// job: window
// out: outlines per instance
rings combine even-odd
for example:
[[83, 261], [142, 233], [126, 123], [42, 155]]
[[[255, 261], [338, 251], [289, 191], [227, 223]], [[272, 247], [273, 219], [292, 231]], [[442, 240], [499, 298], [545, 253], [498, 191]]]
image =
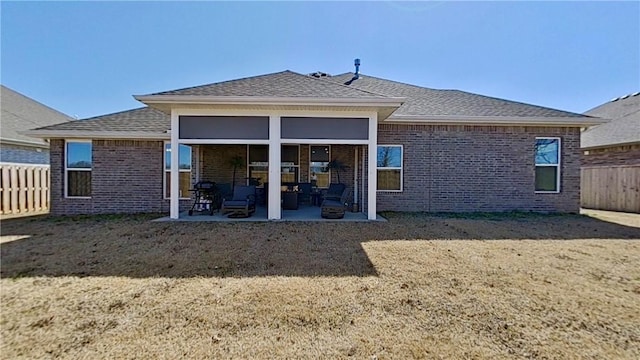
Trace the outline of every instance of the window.
[[320, 188], [328, 188], [330, 183], [330, 171], [328, 165], [330, 161], [330, 146], [326, 145], [320, 146], [310, 146], [310, 175], [311, 183], [316, 182], [316, 186]]
[[402, 191], [403, 161], [403, 147], [400, 145], [381, 145], [377, 147], [377, 191]]
[[[189, 198], [189, 190], [191, 187], [191, 172], [192, 156], [191, 147], [187, 145], [181, 144], [179, 146], [179, 198]], [[164, 150], [165, 157], [165, 198], [169, 198], [171, 196], [170, 192], [171, 188], [171, 177], [170, 173], [171, 165], [171, 143], [165, 143], [165, 152]]]
[[91, 196], [91, 182], [92, 160], [92, 145], [91, 141], [66, 141], [65, 159], [66, 197], [84, 197], [86, 198]]
[[535, 192], [560, 192], [560, 138], [536, 138], [535, 153]]
[[296, 145], [283, 145], [281, 149], [281, 183], [297, 183], [299, 180], [299, 147]]
[[248, 159], [249, 157], [248, 165], [249, 177], [257, 180], [260, 184], [269, 183], [268, 174], [269, 149], [268, 145], [248, 145]]

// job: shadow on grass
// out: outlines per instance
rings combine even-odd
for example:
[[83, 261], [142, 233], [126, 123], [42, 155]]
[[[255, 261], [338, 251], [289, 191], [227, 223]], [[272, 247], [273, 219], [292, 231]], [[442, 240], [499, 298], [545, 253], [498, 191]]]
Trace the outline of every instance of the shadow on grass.
[[41, 276], [121, 276], [135, 278], [160, 277], [186, 278], [195, 277], [325, 276], [378, 276], [377, 272], [362, 245], [366, 242], [386, 240], [466, 240], [539, 239], [562, 240], [587, 239], [640, 239], [640, 229], [610, 223], [579, 215], [541, 215], [521, 213], [497, 214], [462, 214], [384, 213], [390, 222], [353, 223], [272, 222], [256, 223], [163, 223], [149, 222], [160, 214], [59, 217], [8, 220], [2, 222], [1, 267], [1, 278]]

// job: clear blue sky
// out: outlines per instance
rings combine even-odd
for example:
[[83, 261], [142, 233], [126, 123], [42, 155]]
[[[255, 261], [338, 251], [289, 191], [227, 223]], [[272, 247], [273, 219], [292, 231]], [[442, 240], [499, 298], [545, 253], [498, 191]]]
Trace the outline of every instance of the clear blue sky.
[[318, 70], [334, 74], [352, 71], [354, 57], [362, 60], [361, 73], [433, 88], [461, 90], [577, 112], [583, 112], [612, 98], [640, 90], [640, 2], [305, 2], [21, 2], [1, 1], [1, 83], [62, 112], [84, 118], [142, 106], [131, 96], [286, 70], [308, 73]]

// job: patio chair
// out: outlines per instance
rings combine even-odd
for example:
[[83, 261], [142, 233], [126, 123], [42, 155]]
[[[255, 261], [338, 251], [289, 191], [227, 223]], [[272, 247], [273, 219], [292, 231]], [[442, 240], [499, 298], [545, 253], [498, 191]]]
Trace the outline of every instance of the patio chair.
[[322, 200], [336, 200], [336, 201], [341, 199], [342, 195], [346, 188], [346, 185], [342, 183], [331, 183], [328, 188], [322, 195]]
[[311, 194], [312, 188], [311, 183], [299, 183], [298, 186], [298, 202], [301, 203], [305, 203], [310, 204], [311, 202]]
[[220, 184], [216, 184], [222, 198], [222, 199], [227, 200], [232, 198], [232, 188], [231, 183], [218, 183]]
[[331, 219], [340, 219], [344, 217], [347, 200], [348, 196], [350, 192], [347, 188], [344, 188], [339, 200], [327, 199], [323, 200], [321, 207], [321, 217]]
[[229, 217], [248, 217], [255, 212], [256, 198], [256, 187], [253, 185], [243, 186], [245, 185], [237, 185], [234, 189], [232, 199], [223, 201], [220, 213], [225, 214], [229, 213]]

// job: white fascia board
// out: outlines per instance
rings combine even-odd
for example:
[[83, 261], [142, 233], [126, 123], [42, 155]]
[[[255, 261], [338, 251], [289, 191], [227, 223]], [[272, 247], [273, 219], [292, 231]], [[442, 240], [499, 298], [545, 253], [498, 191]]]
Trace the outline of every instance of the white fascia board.
[[211, 145], [215, 144], [222, 145], [228, 145], [237, 144], [244, 145], [248, 144], [255, 145], [265, 145], [269, 144], [269, 139], [179, 139], [179, 144], [196, 145]]
[[8, 139], [4, 138], [6, 139], [0, 139], [0, 143], [8, 145], [14, 145], [30, 147], [46, 149], [49, 148], [49, 144], [36, 141], [30, 141], [14, 139]]
[[326, 98], [304, 97], [267, 97], [245, 96], [210, 96], [188, 95], [143, 95], [141, 96], [134, 96], [135, 99], [146, 104], [213, 104], [236, 105], [278, 105], [282, 106], [293, 105], [310, 105], [333, 106], [359, 106], [382, 107], [398, 107], [402, 105], [406, 98], [394, 97], [387, 97], [383, 98], [375, 97], [351, 98]]
[[306, 138], [298, 139], [282, 138], [282, 143], [297, 144], [304, 144], [337, 145], [341, 144], [346, 145], [366, 145], [370, 142], [366, 138], [365, 140], [359, 139], [308, 139]]
[[267, 111], [263, 110], [226, 109], [194, 109], [186, 107], [173, 107], [172, 109], [176, 111], [179, 116], [270, 116], [291, 117], [333, 117], [342, 118], [346, 117], [350, 118], [365, 117], [369, 117], [370, 112], [366, 111], [350, 111], [348, 112], [332, 110], [271, 110]]
[[623, 142], [612, 144], [606, 144], [594, 145], [586, 147], [581, 147], [581, 150], [592, 150], [604, 148], [614, 147], [623, 146], [640, 145], [640, 140], [635, 140], [637, 141], [631, 141]]
[[27, 135], [34, 137], [46, 139], [55, 138], [76, 138], [99, 139], [126, 139], [159, 140], [170, 140], [170, 133], [154, 133], [139, 131], [87, 131], [55, 130], [35, 130], [26, 132]]
[[403, 115], [393, 115], [382, 122], [385, 123], [422, 123], [452, 125], [499, 125], [503, 126], [516, 125], [539, 126], [562, 126], [579, 127], [597, 125], [608, 122], [608, 120], [599, 118], [589, 117], [574, 118], [566, 117], [526, 117], [504, 116], [449, 116], [451, 115], [437, 116]]

